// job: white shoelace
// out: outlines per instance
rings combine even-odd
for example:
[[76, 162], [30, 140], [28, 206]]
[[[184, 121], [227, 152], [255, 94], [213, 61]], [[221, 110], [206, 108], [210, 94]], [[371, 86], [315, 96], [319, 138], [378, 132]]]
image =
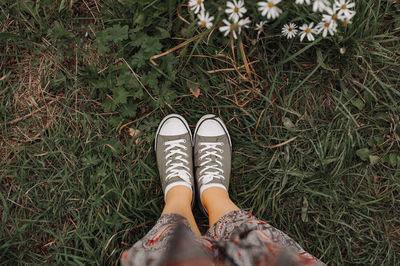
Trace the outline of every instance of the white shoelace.
[[[223, 176], [224, 172], [222, 168], [224, 164], [219, 160], [223, 160], [223, 156], [220, 154], [224, 151], [217, 146], [222, 146], [225, 144], [222, 142], [200, 142], [199, 144], [201, 148], [199, 149], [199, 153], [205, 152], [199, 158], [200, 161], [203, 160], [199, 166], [204, 168], [200, 170], [199, 175], [200, 175], [199, 180], [202, 184], [206, 184], [210, 182], [215, 178], [220, 179], [226, 178]], [[214, 156], [217, 157], [213, 160], [210, 156]], [[212, 164], [214, 162], [217, 164]]]
[[[190, 177], [190, 168], [188, 167], [189, 163], [187, 159], [189, 156], [187, 152], [186, 153], [187, 148], [182, 144], [187, 142], [185, 139], [177, 139], [179, 140], [167, 141], [164, 145], [166, 146], [165, 151], [167, 153], [165, 158], [167, 162], [166, 163], [167, 168], [166, 171], [167, 177], [166, 175], [166, 180], [171, 179], [169, 178], [177, 177], [181, 178], [185, 182], [191, 184]], [[173, 162], [171, 161], [181, 161], [179, 162]]]

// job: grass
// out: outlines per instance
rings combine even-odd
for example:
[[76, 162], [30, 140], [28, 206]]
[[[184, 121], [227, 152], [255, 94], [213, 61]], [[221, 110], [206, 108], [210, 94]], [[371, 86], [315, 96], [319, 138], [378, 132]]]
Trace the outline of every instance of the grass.
[[[229, 45], [222, 58], [215, 57], [215, 50], [225, 46], [226, 39], [207, 40], [200, 38], [171, 55], [156, 60], [160, 67], [149, 64], [148, 57], [180, 43], [175, 37], [189, 38], [195, 34], [194, 28], [183, 23], [176, 15], [177, 1], [153, 2], [84, 0], [1, 3], [0, 66], [0, 112], [2, 120], [0, 138], [0, 195], [1, 201], [0, 264], [116, 264], [122, 250], [127, 249], [153, 226], [162, 209], [163, 199], [156, 168], [153, 141], [156, 128], [164, 115], [174, 111], [184, 116], [192, 127], [206, 113], [219, 114], [226, 122], [234, 143], [233, 170], [230, 189], [233, 200], [240, 206], [295, 238], [305, 249], [329, 264], [365, 264], [396, 265], [400, 260], [400, 70], [399, 3], [385, 1], [360, 0], [356, 21], [347, 31], [342, 41], [319, 40], [312, 44], [285, 41], [276, 35], [263, 37], [255, 46], [255, 37], [249, 33], [243, 37], [244, 51], [249, 61], [259, 61], [251, 65], [252, 84], [244, 79], [247, 70], [208, 72], [243, 65], [243, 57], [237, 44], [234, 63], [220, 62], [232, 60]], [[115, 25], [127, 25], [134, 36], [144, 32], [150, 36], [163, 35], [147, 54], [144, 48], [150, 45], [131, 44], [123, 28], [111, 28]], [[110, 28], [117, 33], [112, 40], [100, 34]], [[201, 89], [199, 99], [193, 96], [189, 89]], [[196, 210], [203, 231], [207, 222]], [[133, 73], [138, 74], [147, 90], [143, 90]], [[155, 30], [154, 22], [167, 30]], [[343, 47], [347, 48], [345, 55], [337, 52]], [[155, 16], [140, 17], [141, 12]], [[131, 121], [122, 131], [118, 128]], [[143, 42], [156, 40], [145, 37]], [[111, 105], [120, 100], [118, 107]], [[152, 85], [151, 80], [160, 81]]]

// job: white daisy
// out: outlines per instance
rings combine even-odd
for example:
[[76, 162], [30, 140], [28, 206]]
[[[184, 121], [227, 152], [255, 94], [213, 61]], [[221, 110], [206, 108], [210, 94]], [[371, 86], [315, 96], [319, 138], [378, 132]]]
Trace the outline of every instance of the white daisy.
[[204, 12], [206, 11], [202, 10], [201, 11], [198, 15], [199, 22], [198, 23], [200, 26], [205, 27], [208, 29], [212, 28], [214, 17], [209, 15], [209, 12]]
[[257, 40], [258, 40], [261, 33], [264, 32], [264, 25], [268, 22], [266, 21], [262, 21], [259, 23], [257, 23], [255, 28], [258, 32], [257, 33]]
[[225, 19], [222, 21], [226, 24], [218, 29], [225, 34], [223, 35], [226, 36], [230, 33], [232, 33], [233, 37], [236, 39], [237, 39], [237, 35], [236, 31], [240, 28], [238, 23], [232, 23]]
[[239, 29], [239, 34], [241, 33], [241, 29], [244, 28], [249, 28], [249, 25], [247, 25], [251, 23], [251, 19], [250, 21], [249, 17], [245, 17], [247, 18], [241, 19], [238, 21]]
[[303, 24], [299, 29], [301, 30], [300, 41], [302, 42], [305, 36], [306, 38], [307, 36], [308, 41], [313, 41], [315, 40], [315, 36], [314, 38], [313, 33], [316, 33], [315, 29], [313, 29], [314, 24], [313, 22], [308, 25], [309, 24]]
[[255, 29], [259, 31], [263, 31], [263, 26], [268, 22], [266, 21], [261, 21], [261, 22], [256, 24]]
[[257, 3], [259, 7], [259, 11], [261, 11], [263, 16], [267, 15], [267, 19], [275, 19], [279, 17], [282, 12], [282, 10], [276, 6], [277, 4], [281, 2], [281, 0], [267, 0], [269, 1], [259, 2]]
[[346, 26], [349, 24], [352, 24], [352, 21], [349, 19], [346, 18], [342, 20], [343, 25]]
[[295, 3], [298, 4], [303, 5], [301, 4], [307, 3], [305, 4], [310, 5], [311, 1], [312, 0], [296, 0]]
[[322, 12], [326, 10], [326, 8], [330, 7], [330, 4], [328, 0], [314, 0], [313, 7], [313, 11], [316, 12]]
[[289, 25], [287, 24], [284, 25], [282, 29], [282, 34], [283, 36], [287, 36], [288, 39], [290, 39], [296, 36], [298, 31], [296, 28], [297, 28], [297, 25], [294, 23], [290, 23]]
[[344, 20], [345, 18], [350, 19], [356, 14], [356, 12], [352, 10], [348, 9], [350, 8], [353, 8], [355, 5], [355, 3], [353, 3], [347, 0], [336, 0], [334, 4], [334, 9], [337, 10], [338, 10], [338, 15], [339, 19]]
[[339, 12], [338, 14], [338, 18], [343, 21], [346, 20], [351, 20], [356, 14], [356, 12], [351, 10], [350, 9], [350, 14], [349, 12], [347, 16], [345, 15], [339, 15]]
[[198, 14], [200, 10], [204, 10], [204, 0], [190, 0], [188, 5], [195, 14]]
[[237, 22], [243, 15], [243, 14], [247, 12], [247, 10], [244, 6], [244, 0], [233, 0], [232, 2], [230, 1], [227, 2], [227, 7], [228, 7], [225, 11], [228, 15], [229, 13], [229, 19], [232, 19], [232, 21]]
[[335, 10], [331, 8], [327, 8], [325, 11], [329, 14], [323, 14], [323, 18], [322, 20], [326, 22], [328, 22], [337, 21], [338, 17], [338, 15]]
[[[251, 23], [250, 19], [248, 17], [243, 19], [242, 19], [237, 22], [232, 23], [229, 21], [225, 19], [222, 21], [226, 24], [218, 29], [222, 32], [224, 32], [224, 36], [227, 36], [231, 32], [235, 40], [236, 38], [237, 40], [237, 35], [241, 33], [242, 28], [247, 28], [250, 26], [247, 24]], [[238, 34], [236, 33], [237, 31], [238, 33]]]
[[328, 32], [331, 36], [335, 36], [334, 35], [337, 29], [337, 22], [333, 20], [330, 22], [322, 21], [317, 25], [315, 29], [318, 34], [322, 32], [323, 37], [327, 37]]

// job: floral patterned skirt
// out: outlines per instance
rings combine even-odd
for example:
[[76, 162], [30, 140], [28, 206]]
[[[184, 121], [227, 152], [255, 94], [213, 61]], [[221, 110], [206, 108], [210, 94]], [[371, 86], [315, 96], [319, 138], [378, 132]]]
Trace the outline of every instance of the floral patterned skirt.
[[206, 235], [199, 237], [194, 234], [186, 218], [176, 214], [168, 214], [161, 216], [154, 227], [140, 240], [122, 254], [121, 262], [122, 266], [131, 265], [254, 265], [326, 265], [313, 256], [303, 250], [299, 244], [284, 233], [265, 222], [259, 220], [250, 213], [241, 210], [231, 212], [223, 216], [207, 231]]

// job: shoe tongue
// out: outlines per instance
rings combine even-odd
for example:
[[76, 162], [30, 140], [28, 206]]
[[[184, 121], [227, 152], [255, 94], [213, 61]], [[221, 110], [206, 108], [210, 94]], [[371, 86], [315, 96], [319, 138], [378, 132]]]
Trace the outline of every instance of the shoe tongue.
[[[222, 160], [218, 157], [214, 155], [208, 155], [210, 156], [206, 156], [211, 159], [211, 162], [209, 163], [213, 164], [217, 164], [215, 162], [216, 160], [220, 161]], [[221, 154], [219, 152], [216, 153]]]
[[[208, 161], [207, 162], [205, 165], [205, 166], [208, 165], [208, 166], [213, 165], [217, 168], [222, 168], [222, 166], [216, 161], [223, 162], [223, 160], [215, 155], [209, 155], [205, 157], [204, 157], [202, 161], [204, 162]], [[209, 169], [209, 170], [205, 172], [215, 172], [218, 170], [214, 169]], [[217, 151], [216, 150], [217, 154], [221, 155], [221, 153]], [[215, 151], [214, 149], [213, 151]]]

